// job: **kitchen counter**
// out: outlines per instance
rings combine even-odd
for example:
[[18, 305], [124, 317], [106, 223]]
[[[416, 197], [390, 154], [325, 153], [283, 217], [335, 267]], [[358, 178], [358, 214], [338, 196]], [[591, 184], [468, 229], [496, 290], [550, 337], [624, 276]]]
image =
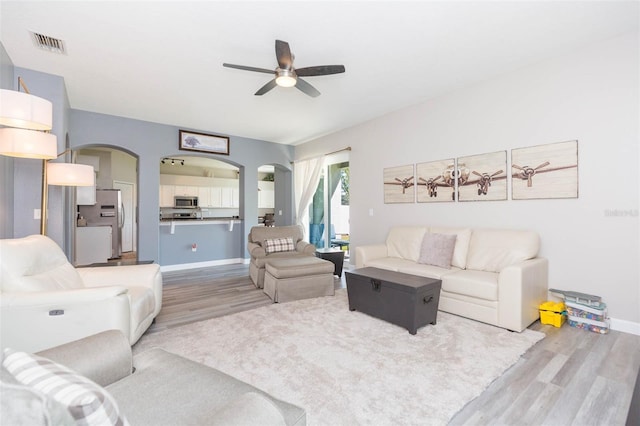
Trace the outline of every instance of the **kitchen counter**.
[[242, 219], [235, 217], [214, 217], [210, 218], [201, 218], [178, 219], [172, 218], [160, 219], [160, 225], [166, 225], [172, 223], [174, 223], [178, 225], [183, 224], [187, 224], [191, 225], [199, 223], [212, 224], [219, 223], [223, 223], [227, 224], [231, 221], [234, 221], [236, 223], [241, 223]]
[[232, 220], [243, 220], [238, 217], [234, 217], [228, 216], [230, 217], [203, 217], [202, 219], [198, 218], [179, 219], [173, 218], [160, 219], [160, 222], [209, 222], [219, 220], [229, 221]]
[[187, 219], [160, 219], [160, 226], [170, 226], [170, 234], [175, 234], [175, 226], [198, 226], [219, 225], [223, 225], [228, 226], [230, 232], [233, 230], [235, 224], [241, 224], [242, 220], [238, 218], [226, 217], [228, 218], [221, 217], [217, 218]]

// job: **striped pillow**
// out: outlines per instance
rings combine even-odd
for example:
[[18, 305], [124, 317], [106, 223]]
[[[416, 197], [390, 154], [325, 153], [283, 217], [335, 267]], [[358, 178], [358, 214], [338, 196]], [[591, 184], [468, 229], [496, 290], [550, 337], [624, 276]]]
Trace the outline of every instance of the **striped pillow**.
[[265, 240], [263, 246], [265, 250], [266, 254], [278, 252], [282, 252], [291, 251], [295, 250], [295, 247], [292, 237], [287, 237], [285, 238], [279, 238], [269, 239]]
[[104, 389], [90, 380], [65, 367], [45, 358], [23, 352], [16, 351], [8, 348], [4, 352], [3, 366], [14, 376], [17, 381], [53, 398], [65, 406], [78, 425], [113, 425], [124, 426], [129, 424], [125, 417], [120, 413], [113, 397]]

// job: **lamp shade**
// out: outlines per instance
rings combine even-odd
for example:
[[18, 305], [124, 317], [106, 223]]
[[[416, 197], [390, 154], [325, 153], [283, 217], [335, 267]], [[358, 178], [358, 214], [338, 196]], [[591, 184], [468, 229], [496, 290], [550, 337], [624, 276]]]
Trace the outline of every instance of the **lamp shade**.
[[35, 130], [51, 130], [52, 126], [52, 103], [45, 99], [26, 93], [4, 89], [0, 89], [0, 124], [7, 126]]
[[81, 164], [63, 163], [47, 163], [47, 185], [74, 186], [91, 186], [95, 184], [95, 177], [94, 168], [91, 166]]
[[38, 131], [14, 128], [0, 128], [0, 155], [15, 157], [41, 159], [53, 159], [57, 157], [57, 139], [55, 135]]

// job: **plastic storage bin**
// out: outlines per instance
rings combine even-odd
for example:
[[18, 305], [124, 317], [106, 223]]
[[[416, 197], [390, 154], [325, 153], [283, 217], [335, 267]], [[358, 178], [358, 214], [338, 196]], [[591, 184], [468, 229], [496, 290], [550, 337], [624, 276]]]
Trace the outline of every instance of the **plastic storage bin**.
[[566, 320], [565, 309], [565, 304], [562, 302], [558, 302], [548, 301], [543, 303], [539, 306], [540, 314], [540, 320], [542, 324], [546, 324], [551, 325], [555, 327], [561, 327]]
[[582, 329], [601, 334], [608, 334], [610, 327], [610, 323], [608, 318], [603, 321], [597, 321], [589, 319], [577, 317], [569, 316], [568, 321], [570, 326]]
[[574, 317], [593, 320], [602, 322], [606, 321], [607, 317], [607, 308], [605, 303], [601, 303], [597, 306], [587, 306], [579, 304], [572, 302], [566, 302], [567, 313], [570, 317]]

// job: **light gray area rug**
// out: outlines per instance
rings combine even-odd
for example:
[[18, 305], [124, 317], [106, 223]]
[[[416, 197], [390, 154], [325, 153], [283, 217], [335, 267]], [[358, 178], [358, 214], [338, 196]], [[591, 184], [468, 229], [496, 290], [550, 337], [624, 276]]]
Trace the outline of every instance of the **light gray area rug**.
[[134, 348], [134, 354], [157, 346], [218, 369], [284, 400], [306, 408], [308, 425], [443, 425], [518, 360], [525, 351], [544, 337], [543, 333], [528, 330], [516, 333], [467, 319], [439, 312], [436, 326], [430, 325], [420, 328], [414, 337], [407, 330], [358, 312], [349, 311], [346, 289], [337, 291], [335, 296], [272, 305], [227, 316], [204, 321], [144, 336]]

